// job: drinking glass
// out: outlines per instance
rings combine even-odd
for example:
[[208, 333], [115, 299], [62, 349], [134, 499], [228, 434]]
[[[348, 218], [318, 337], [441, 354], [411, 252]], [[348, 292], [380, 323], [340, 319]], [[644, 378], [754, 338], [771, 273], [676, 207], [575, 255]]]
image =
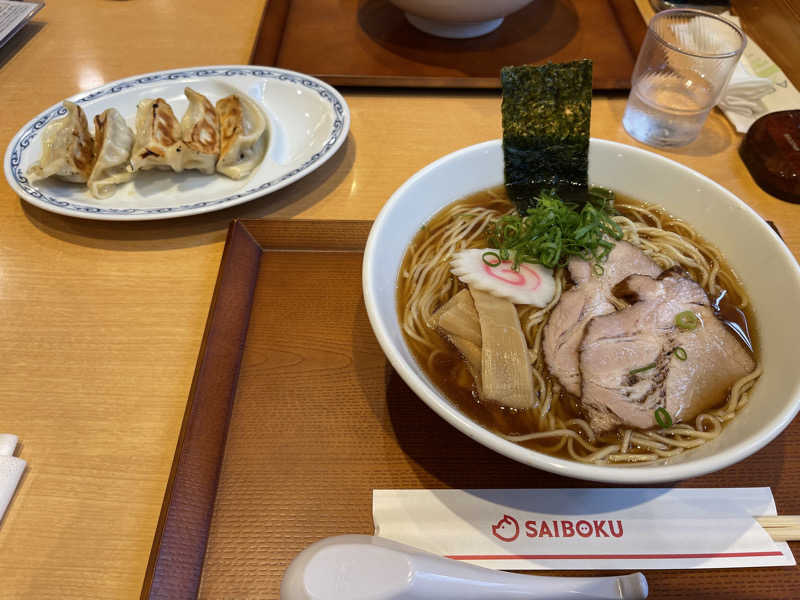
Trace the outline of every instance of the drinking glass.
[[649, 145], [663, 147], [687, 145], [697, 137], [711, 109], [718, 101], [730, 78], [745, 46], [746, 38], [741, 29], [734, 24], [714, 14], [692, 9], [670, 9], [656, 14], [651, 20], [632, 75], [632, 86], [623, 118], [623, 126], [632, 137]]

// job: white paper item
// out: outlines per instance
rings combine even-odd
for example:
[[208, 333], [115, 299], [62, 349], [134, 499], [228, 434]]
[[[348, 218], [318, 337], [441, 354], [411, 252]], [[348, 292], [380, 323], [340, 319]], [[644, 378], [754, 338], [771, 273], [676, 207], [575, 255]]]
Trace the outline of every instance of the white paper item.
[[16, 449], [18, 442], [18, 436], [11, 434], [0, 434], [0, 456], [13, 456]]
[[9, 434], [0, 434], [0, 520], [1, 522], [6, 509], [12, 498], [26, 466], [26, 461], [13, 456], [18, 440], [17, 436]]
[[373, 516], [376, 535], [444, 556], [491, 568], [509, 570], [549, 569], [671, 569], [743, 567], [795, 565], [794, 558], [786, 542], [774, 542], [755, 520], [755, 516], [773, 516], [777, 514], [770, 488], [686, 489], [588, 489], [508, 490], [375, 490], [373, 494]]
[[[752, 39], [748, 39], [747, 44], [737, 67], [718, 105], [725, 115], [740, 133], [745, 133], [755, 120], [768, 113], [784, 110], [800, 109], [800, 93], [784, 73]], [[739, 25], [740, 19], [725, 11], [721, 16]]]
[[765, 96], [775, 91], [775, 86], [771, 80], [756, 76], [749, 72], [741, 59], [737, 64], [725, 92], [719, 103], [719, 107], [723, 110], [749, 117], [759, 114], [764, 110], [765, 106], [761, 99]]
[[0, 0], [0, 46], [4, 45], [13, 36], [44, 6], [44, 2], [32, 2]]

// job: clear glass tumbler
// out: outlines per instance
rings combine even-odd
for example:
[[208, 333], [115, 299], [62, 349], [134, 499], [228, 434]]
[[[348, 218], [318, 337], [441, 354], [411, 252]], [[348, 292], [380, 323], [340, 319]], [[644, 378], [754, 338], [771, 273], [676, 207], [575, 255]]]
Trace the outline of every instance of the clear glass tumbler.
[[663, 147], [687, 145], [697, 137], [712, 107], [716, 104], [725, 88], [746, 44], [746, 37], [739, 27], [717, 15], [690, 9], [671, 9], [656, 14], [651, 20], [632, 75], [632, 86], [623, 118], [623, 126], [632, 137], [649, 145]]

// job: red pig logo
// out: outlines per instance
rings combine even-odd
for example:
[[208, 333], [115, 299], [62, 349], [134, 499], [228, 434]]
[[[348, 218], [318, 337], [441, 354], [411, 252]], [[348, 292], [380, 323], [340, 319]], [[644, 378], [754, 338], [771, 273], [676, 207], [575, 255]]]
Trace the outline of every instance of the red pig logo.
[[496, 525], [492, 525], [492, 531], [493, 535], [502, 541], [507, 542], [512, 542], [519, 536], [520, 530], [518, 522], [514, 518], [506, 514], [500, 519]]

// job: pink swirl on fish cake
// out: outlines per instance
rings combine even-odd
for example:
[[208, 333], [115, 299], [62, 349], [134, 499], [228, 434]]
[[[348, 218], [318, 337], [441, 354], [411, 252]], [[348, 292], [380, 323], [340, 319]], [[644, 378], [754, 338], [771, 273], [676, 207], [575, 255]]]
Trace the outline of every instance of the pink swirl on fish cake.
[[[491, 265], [484, 263], [484, 271], [489, 275], [512, 286], [525, 287], [532, 290], [536, 290], [541, 284], [541, 277], [536, 271], [524, 263], [520, 265], [518, 271], [513, 270], [511, 261], [503, 261], [496, 265]], [[526, 285], [529, 281], [523, 273], [523, 270], [530, 275], [531, 285]]]

